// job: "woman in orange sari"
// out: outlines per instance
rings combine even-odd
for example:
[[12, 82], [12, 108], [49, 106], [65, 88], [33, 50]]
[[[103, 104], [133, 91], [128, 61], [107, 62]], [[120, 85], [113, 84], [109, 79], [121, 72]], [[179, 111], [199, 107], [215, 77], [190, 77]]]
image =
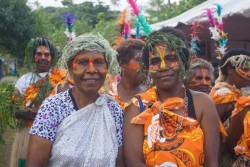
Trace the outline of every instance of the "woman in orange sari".
[[117, 77], [116, 78], [112, 83], [111, 81], [109, 86], [110, 90], [108, 94], [109, 94], [114, 97], [121, 107], [125, 110], [125, 109], [129, 104], [130, 106], [130, 101], [133, 97], [136, 94], [145, 92], [146, 88], [143, 84], [142, 82], [142, 78], [139, 74], [140, 62], [142, 58], [142, 49], [144, 45], [143, 41], [139, 39], [128, 39], [121, 42], [116, 50], [118, 52], [117, 57], [119, 64], [121, 68], [121, 75]]
[[132, 99], [133, 103], [126, 109], [124, 121], [124, 150], [126, 165], [132, 167], [142, 167], [151, 166], [158, 167], [162, 166], [185, 167], [199, 167], [203, 165], [211, 167], [218, 167], [219, 131], [219, 118], [216, 112], [215, 105], [208, 95], [198, 92], [186, 89], [183, 83], [183, 79], [189, 69], [190, 56], [185, 42], [181, 38], [177, 30], [169, 28], [165, 28], [152, 33], [146, 40], [146, 44], [143, 50], [143, 68], [149, 71], [152, 79], [155, 86], [144, 93], [138, 95], [143, 103], [148, 108], [143, 112], [141, 112], [138, 104], [140, 103], [136, 98]]

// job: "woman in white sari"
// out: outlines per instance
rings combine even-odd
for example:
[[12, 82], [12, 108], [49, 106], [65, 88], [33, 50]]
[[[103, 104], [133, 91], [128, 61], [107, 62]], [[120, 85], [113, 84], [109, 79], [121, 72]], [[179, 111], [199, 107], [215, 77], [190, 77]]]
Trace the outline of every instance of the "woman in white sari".
[[105, 39], [96, 35], [89, 34], [80, 36], [76, 38], [64, 48], [63, 55], [62, 64], [66, 66], [70, 75], [74, 81], [74, 87], [64, 92], [55, 95], [45, 100], [41, 106], [30, 132], [30, 139], [28, 151], [28, 166], [33, 167], [47, 166], [60, 167], [64, 166], [71, 167], [106, 167], [123, 166], [122, 145], [122, 135], [123, 113], [121, 108], [112, 97], [103, 94], [99, 94], [98, 90], [103, 86], [107, 72], [113, 75], [120, 70], [116, 58], [116, 53]]

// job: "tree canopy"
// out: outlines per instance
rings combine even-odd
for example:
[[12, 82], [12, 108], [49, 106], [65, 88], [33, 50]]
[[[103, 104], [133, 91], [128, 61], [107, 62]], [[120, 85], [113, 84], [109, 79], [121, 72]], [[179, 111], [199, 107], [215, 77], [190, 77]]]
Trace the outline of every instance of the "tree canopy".
[[148, 7], [146, 8], [146, 12], [149, 14], [148, 19], [150, 23], [154, 23], [166, 20], [179, 15], [180, 14], [206, 1], [207, 0], [180, 0], [178, 5], [176, 2], [172, 2], [171, 4], [171, 0], [150, 0], [149, 3]]
[[0, 5], [0, 18], [1, 22], [0, 27], [0, 54], [3, 53], [8, 53], [13, 55], [16, 57], [23, 57], [25, 48], [27, 43], [30, 39], [35, 33], [34, 20], [32, 16], [31, 15], [31, 10], [27, 5], [26, 6], [27, 0], [1, 0]]
[[[27, 4], [27, 0], [0, 0], [0, 18], [1, 22], [0, 27], [0, 56], [10, 55], [23, 61], [25, 54], [25, 49], [31, 38], [39, 37], [46, 37], [52, 41], [56, 45], [61, 48], [63, 48], [67, 41], [64, 31], [65, 31], [64, 19], [61, 15], [66, 12], [74, 12], [76, 19], [75, 24], [75, 31], [76, 35], [92, 32], [101, 34], [112, 43], [115, 37], [118, 33], [118, 28], [115, 24], [119, 11], [111, 11], [109, 6], [105, 5], [100, 1], [96, 4], [87, 1], [79, 4], [74, 4], [72, 0], [62, 0], [63, 7], [45, 7], [40, 6], [39, 2], [35, 1], [33, 5], [35, 9], [31, 9]], [[185, 11], [205, 1], [206, 0], [181, 0], [179, 4], [171, 2], [171, 0], [150, 0], [149, 5], [145, 10], [147, 18], [150, 23], [153, 23], [165, 20], [180, 14]], [[109, 0], [115, 6], [119, 5], [119, 0]]]

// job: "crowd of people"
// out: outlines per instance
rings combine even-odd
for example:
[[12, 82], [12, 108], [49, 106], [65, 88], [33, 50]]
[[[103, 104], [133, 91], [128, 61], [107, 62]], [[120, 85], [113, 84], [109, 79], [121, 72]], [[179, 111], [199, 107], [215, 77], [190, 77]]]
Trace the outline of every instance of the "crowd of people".
[[11, 160], [11, 167], [36, 167], [49, 166], [86, 167], [93, 166], [144, 167], [148, 166], [161, 167], [185, 167], [250, 166], [250, 113], [250, 98], [249, 94], [250, 78], [250, 52], [244, 49], [233, 49], [227, 52], [219, 62], [219, 78], [214, 77], [214, 69], [211, 63], [204, 59], [192, 56], [184, 34], [179, 30], [169, 27], [165, 27], [151, 33], [144, 39], [123, 39], [115, 49], [111, 47], [108, 41], [99, 35], [87, 34], [76, 37], [65, 46], [59, 62], [60, 66], [55, 66], [56, 56], [56, 51], [51, 41], [45, 38], [37, 38], [31, 41], [32, 47], [30, 58], [35, 65], [35, 70], [20, 77], [16, 84], [16, 94], [21, 95], [24, 109], [17, 111], [16, 116], [20, 125], [20, 129], [13, 144]]

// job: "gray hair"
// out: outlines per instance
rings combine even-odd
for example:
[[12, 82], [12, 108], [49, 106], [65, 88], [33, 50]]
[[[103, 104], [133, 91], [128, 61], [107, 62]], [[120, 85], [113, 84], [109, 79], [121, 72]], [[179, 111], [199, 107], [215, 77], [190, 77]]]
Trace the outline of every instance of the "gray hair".
[[108, 64], [108, 73], [112, 75], [116, 75], [120, 72], [120, 68], [116, 58], [117, 52], [110, 46], [109, 42], [100, 35], [89, 34], [85, 34], [79, 36], [75, 38], [69, 43], [64, 47], [62, 56], [59, 61], [59, 67], [68, 69], [68, 64], [74, 59], [77, 54], [83, 51], [94, 51], [92, 50], [98, 51], [104, 54], [104, 56]]

